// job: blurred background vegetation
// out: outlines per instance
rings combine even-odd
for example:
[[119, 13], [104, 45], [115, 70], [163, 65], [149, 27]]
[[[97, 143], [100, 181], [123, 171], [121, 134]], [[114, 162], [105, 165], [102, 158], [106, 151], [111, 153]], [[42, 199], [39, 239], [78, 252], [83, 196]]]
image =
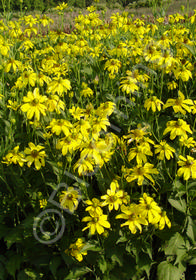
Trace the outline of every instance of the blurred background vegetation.
[[[0, 3], [0, 10], [3, 11], [5, 7], [9, 10], [14, 11], [20, 10], [21, 5], [23, 6], [22, 7], [28, 10], [38, 10], [43, 11], [50, 8], [54, 7], [63, 2], [68, 3], [69, 6], [80, 8], [85, 8], [93, 4], [93, 0], [62, 0], [1, 0]], [[124, 8], [128, 6], [131, 8], [132, 6], [143, 7], [150, 7], [153, 1], [151, 0], [101, 0], [95, 2], [99, 2], [98, 5], [105, 5], [110, 8], [117, 8], [124, 7]], [[157, 4], [163, 0], [156, 0]]]

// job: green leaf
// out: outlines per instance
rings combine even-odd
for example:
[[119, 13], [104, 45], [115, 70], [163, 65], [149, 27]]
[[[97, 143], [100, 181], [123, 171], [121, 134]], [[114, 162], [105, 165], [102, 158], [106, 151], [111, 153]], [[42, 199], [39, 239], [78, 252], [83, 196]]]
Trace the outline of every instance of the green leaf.
[[54, 277], [55, 277], [58, 266], [59, 267], [61, 263], [62, 259], [60, 256], [54, 256], [51, 260], [49, 264], [50, 271], [51, 271]]
[[73, 268], [73, 269], [66, 278], [63, 279], [66, 280], [72, 280], [77, 279], [77, 278], [86, 274], [89, 272], [93, 271], [87, 267], [77, 267]]
[[23, 237], [22, 239], [22, 234], [20, 230], [18, 229], [20, 228], [15, 228], [11, 230], [10, 231], [4, 239], [7, 243], [7, 248], [9, 249], [13, 243], [17, 242], [22, 241]]
[[2, 265], [2, 263], [0, 263], [0, 280], [5, 280], [6, 278], [6, 273], [5, 266]]
[[144, 253], [141, 252], [138, 257], [137, 264], [139, 267], [139, 269], [144, 270], [146, 273], [149, 279], [150, 274], [150, 270], [152, 262], [152, 261], [148, 255]]
[[116, 244], [126, 242], [128, 240], [127, 237], [123, 236], [121, 236], [116, 242]]
[[30, 277], [30, 279], [36, 280], [40, 278], [39, 277], [38, 273], [35, 272], [29, 269], [25, 269], [24, 271], [26, 272], [24, 273]]
[[177, 255], [179, 252], [179, 250], [185, 250], [186, 253], [185, 244], [185, 242], [183, 238], [180, 234], [181, 233], [176, 232], [176, 234], [170, 238], [170, 239], [167, 243], [166, 247], [165, 247], [164, 251], [166, 255]]
[[193, 244], [195, 244], [196, 240], [196, 226], [195, 222], [190, 218], [192, 217], [188, 217], [188, 223], [186, 233], [188, 237], [189, 237]]
[[6, 265], [6, 268], [9, 274], [13, 276], [15, 276], [16, 270], [18, 270], [20, 267], [21, 263], [23, 259], [23, 257], [19, 255], [13, 255], [9, 260]]
[[118, 266], [123, 266], [123, 259], [122, 255], [114, 254], [111, 256], [112, 263], [113, 261], [115, 263], [116, 262], [120, 265]]
[[175, 266], [170, 263], [166, 262], [168, 261], [163, 261], [158, 265], [157, 274], [157, 280], [179, 280], [183, 277], [182, 276], [183, 271], [182, 271]]
[[184, 199], [183, 198], [180, 202], [180, 200], [168, 199], [169, 202], [174, 208], [183, 213], [186, 213], [186, 203]]
[[87, 242], [81, 250], [81, 252], [86, 251], [101, 251], [102, 249], [98, 246], [98, 242], [97, 244], [89, 242]]
[[102, 273], [104, 274], [107, 269], [107, 263], [103, 255], [102, 254], [98, 260], [98, 265]]

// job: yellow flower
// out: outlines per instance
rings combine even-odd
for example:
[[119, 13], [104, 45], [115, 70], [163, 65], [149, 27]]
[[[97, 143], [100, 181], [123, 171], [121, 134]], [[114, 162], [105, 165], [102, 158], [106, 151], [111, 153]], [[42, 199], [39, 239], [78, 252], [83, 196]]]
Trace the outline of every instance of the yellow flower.
[[47, 200], [45, 199], [41, 199], [43, 200], [39, 200], [40, 206], [40, 208], [45, 208], [45, 207], [47, 204]]
[[170, 82], [169, 83], [168, 81], [167, 86], [169, 90], [173, 90], [177, 88], [178, 86], [178, 84], [174, 81]]
[[60, 135], [61, 131], [62, 132], [67, 136], [71, 133], [70, 130], [73, 127], [72, 124], [68, 121], [64, 119], [52, 119], [52, 121], [51, 121], [49, 126], [46, 128], [51, 128], [51, 132], [57, 134], [55, 135]]
[[118, 73], [118, 71], [121, 66], [121, 62], [117, 59], [112, 59], [108, 60], [105, 64], [104, 70], [107, 69], [110, 73], [111, 74], [113, 75]]
[[107, 190], [107, 195], [105, 195], [101, 196], [101, 199], [105, 200], [102, 204], [102, 206], [104, 206], [108, 205], [109, 207], [109, 211], [113, 210], [113, 207], [116, 210], [118, 210], [120, 205], [123, 203], [122, 199], [123, 195], [123, 191], [121, 190], [119, 190], [119, 185], [117, 181], [115, 179], [110, 185], [110, 189]]
[[56, 91], [61, 97], [65, 91], [66, 94], [67, 92], [67, 91], [71, 89], [71, 84], [69, 80], [67, 79], [62, 79], [62, 77], [54, 77], [52, 82], [49, 83], [48, 87], [48, 91], [53, 93], [53, 95]]
[[90, 216], [87, 216], [82, 219], [83, 222], [88, 222], [87, 226], [83, 229], [81, 230], [83, 231], [89, 228], [90, 230], [91, 235], [93, 235], [97, 232], [99, 233], [97, 234], [102, 234], [104, 232], [104, 228], [110, 228], [110, 224], [107, 220], [107, 215], [101, 214], [103, 213], [98, 214], [94, 212], [89, 212]]
[[93, 95], [94, 94], [91, 88], [89, 88], [87, 84], [83, 82], [82, 84], [82, 88], [81, 95], [85, 97], [89, 96], [89, 97]]
[[102, 208], [101, 210], [102, 204], [103, 203], [98, 200], [100, 199], [94, 198], [93, 197], [92, 201], [88, 200], [85, 201], [86, 204], [90, 206], [86, 207], [85, 211], [88, 211], [93, 213], [94, 212], [98, 214], [99, 215], [103, 214], [102, 213]]
[[5, 164], [9, 165], [13, 163], [16, 164], [18, 163], [21, 167], [25, 164], [23, 163], [26, 162], [25, 157], [22, 153], [19, 152], [19, 146], [16, 146], [13, 150], [8, 152], [8, 154], [4, 157], [3, 158], [2, 164], [3, 163], [7, 163]]
[[158, 157], [157, 158], [161, 160], [162, 160], [166, 157], [167, 160], [170, 160], [170, 158], [173, 158], [173, 154], [175, 151], [176, 150], [169, 145], [167, 143], [164, 139], [164, 141], [161, 140], [160, 144], [158, 144], [154, 146], [155, 148], [155, 154], [159, 153]]
[[176, 99], [168, 99], [165, 105], [164, 104], [164, 109], [169, 107], [172, 106], [175, 113], [180, 112], [184, 115], [186, 114], [186, 111], [190, 113], [191, 111], [191, 107], [188, 105], [193, 105], [193, 101], [190, 99], [185, 99], [185, 97], [181, 91], [178, 91], [178, 98]]
[[82, 250], [85, 245], [83, 242], [82, 238], [78, 238], [77, 241], [69, 246], [69, 249], [65, 250], [65, 253], [69, 253], [70, 255], [74, 257], [80, 262], [83, 260], [83, 256], [87, 255], [87, 251], [82, 251]]
[[153, 96], [148, 99], [146, 101], [145, 99], [144, 108], [146, 108], [148, 112], [151, 109], [154, 113], [156, 110], [160, 111], [161, 109], [161, 105], [163, 105], [163, 102], [156, 97], [157, 96]]
[[188, 155], [187, 154], [187, 158], [184, 157], [180, 155], [179, 157], [181, 160], [182, 161], [178, 161], [178, 165], [181, 166], [178, 170], [177, 173], [178, 176], [182, 176], [183, 174], [184, 180], [188, 180], [191, 176], [193, 178], [191, 179], [196, 179], [196, 160], [192, 157]]
[[188, 147], [186, 148], [194, 147], [196, 143], [196, 142], [193, 137], [188, 138], [188, 136], [182, 136], [179, 140], [181, 145], [184, 146]]
[[32, 119], [35, 114], [35, 116], [36, 120], [39, 121], [40, 119], [40, 114], [46, 115], [46, 111], [47, 109], [44, 103], [46, 102], [47, 98], [48, 97], [39, 95], [39, 88], [35, 88], [33, 92], [33, 93], [29, 91], [27, 94], [27, 97], [23, 97], [23, 102], [25, 102], [26, 103], [21, 106], [21, 110], [24, 112], [27, 112], [27, 117], [28, 119]]
[[160, 230], [164, 229], [165, 225], [167, 225], [169, 229], [170, 227], [171, 229], [171, 223], [166, 214], [166, 211], [162, 211], [164, 212], [161, 212], [160, 217], [160, 221], [159, 219], [158, 225]]
[[67, 187], [69, 188], [65, 191], [62, 191], [61, 196], [60, 194], [59, 200], [61, 205], [64, 209], [68, 209], [70, 212], [74, 212], [77, 208], [79, 203], [79, 198], [80, 200], [81, 196], [77, 190], [72, 187]]
[[94, 165], [92, 159], [86, 158], [80, 158], [76, 163], [74, 166], [74, 172], [78, 167], [78, 172], [79, 176], [88, 174], [89, 172], [93, 172], [94, 170]]
[[190, 126], [186, 123], [187, 122], [181, 119], [178, 119], [178, 121], [169, 121], [167, 122], [167, 126], [163, 133], [163, 135], [168, 134], [166, 133], [170, 132], [170, 139], [173, 140], [177, 137], [175, 136], [182, 136], [186, 137], [187, 136], [186, 132], [188, 132], [192, 134], [192, 131], [190, 130]]
[[146, 162], [144, 166], [140, 165], [138, 165], [132, 168], [127, 170], [128, 171], [131, 173], [125, 175], [127, 182], [131, 182], [135, 180], [138, 180], [137, 184], [140, 185], [142, 185], [143, 181], [144, 181], [145, 177], [153, 183], [153, 186], [155, 183], [151, 175], [149, 174], [157, 174], [159, 173], [157, 169], [152, 167], [154, 167], [154, 165]]
[[27, 166], [29, 167], [34, 163], [36, 169], [38, 170], [42, 167], [40, 166], [45, 166], [45, 162], [44, 157], [46, 157], [45, 151], [43, 151], [44, 147], [39, 145], [35, 146], [31, 141], [28, 145], [29, 145], [29, 148], [26, 148], [24, 151], [24, 152], [27, 156], [26, 155]]
[[146, 155], [151, 156], [153, 156], [153, 154], [149, 148], [148, 146], [144, 145], [139, 145], [134, 148], [131, 148], [128, 155], [128, 160], [130, 161], [134, 158], [136, 157], [137, 164], [141, 164], [147, 162], [147, 158]]
[[149, 197], [145, 192], [142, 199], [141, 197], [139, 201], [141, 203], [139, 204], [142, 214], [145, 218], [147, 218], [149, 223], [154, 223], [158, 220], [160, 219], [161, 208], [159, 207], [152, 197]]
[[141, 234], [142, 230], [142, 226], [140, 225], [148, 225], [148, 223], [145, 217], [143, 216], [139, 206], [140, 205], [132, 204], [128, 206], [123, 205], [121, 206], [121, 210], [123, 213], [116, 216], [116, 219], [123, 219], [127, 220], [125, 223], [121, 224], [121, 228], [122, 227], [127, 225], [132, 234], [136, 234], [138, 228]]
[[22, 75], [23, 76], [20, 76], [17, 80], [15, 84], [18, 89], [22, 89], [22, 88], [27, 86], [28, 84], [32, 86], [33, 87], [34, 87], [37, 79], [37, 74], [30, 70], [27, 71], [24, 71]]
[[191, 110], [192, 114], [196, 114], [196, 100], [193, 101], [193, 106], [190, 107], [192, 111]]

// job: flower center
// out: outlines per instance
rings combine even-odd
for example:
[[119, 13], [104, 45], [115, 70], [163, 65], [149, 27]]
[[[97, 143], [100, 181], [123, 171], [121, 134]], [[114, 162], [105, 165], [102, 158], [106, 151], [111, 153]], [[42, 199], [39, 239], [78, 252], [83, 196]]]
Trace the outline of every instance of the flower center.
[[31, 106], [35, 106], [39, 103], [39, 99], [37, 98], [36, 98], [34, 99], [33, 99], [31, 103], [33, 105]]
[[31, 155], [34, 159], [35, 158], [39, 155], [39, 152], [38, 151], [34, 149], [33, 151], [32, 149]]

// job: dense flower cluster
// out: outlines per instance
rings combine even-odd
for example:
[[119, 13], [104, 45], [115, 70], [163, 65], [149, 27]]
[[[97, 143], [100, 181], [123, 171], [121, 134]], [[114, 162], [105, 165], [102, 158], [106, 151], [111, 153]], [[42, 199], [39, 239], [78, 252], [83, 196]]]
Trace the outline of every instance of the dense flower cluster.
[[[89, 7], [85, 15], [79, 14], [75, 19], [75, 27], [71, 34], [50, 30], [51, 19], [45, 16], [25, 16], [16, 21], [0, 22], [1, 83], [6, 82], [1, 88], [0, 103], [3, 118], [8, 118], [1, 126], [6, 135], [2, 135], [2, 140], [5, 145], [1, 160], [5, 169], [14, 168], [16, 172], [31, 180], [30, 174], [41, 174], [46, 186], [52, 186], [64, 180], [64, 172], [68, 171], [78, 178], [77, 183], [81, 193], [72, 186], [63, 191], [59, 197], [60, 207], [75, 216], [82, 236], [69, 236], [70, 243], [66, 252], [81, 262], [86, 254], [84, 238], [110, 233], [115, 226], [119, 226], [121, 234], [143, 234], [143, 228], [153, 234], [156, 230], [163, 230], [166, 225], [170, 228], [171, 224], [164, 200], [160, 198], [164, 191], [165, 186], [177, 181], [186, 184], [196, 179], [196, 134], [195, 129], [196, 99], [194, 90], [196, 78], [194, 44], [196, 37], [196, 9], [193, 16], [189, 18], [180, 15], [170, 16], [168, 25], [161, 25], [162, 19], [158, 19], [153, 24], [142, 19], [135, 19], [126, 13], [112, 15], [109, 22], [103, 21], [94, 7]], [[45, 189], [37, 199], [42, 209], [47, 206]], [[86, 178], [93, 185], [89, 191], [84, 184], [81, 188], [80, 180]], [[67, 8], [67, 4], [61, 3], [56, 9], [60, 15]], [[47, 35], [41, 35], [40, 30], [48, 27]], [[52, 172], [52, 180], [47, 183], [48, 176]]]

